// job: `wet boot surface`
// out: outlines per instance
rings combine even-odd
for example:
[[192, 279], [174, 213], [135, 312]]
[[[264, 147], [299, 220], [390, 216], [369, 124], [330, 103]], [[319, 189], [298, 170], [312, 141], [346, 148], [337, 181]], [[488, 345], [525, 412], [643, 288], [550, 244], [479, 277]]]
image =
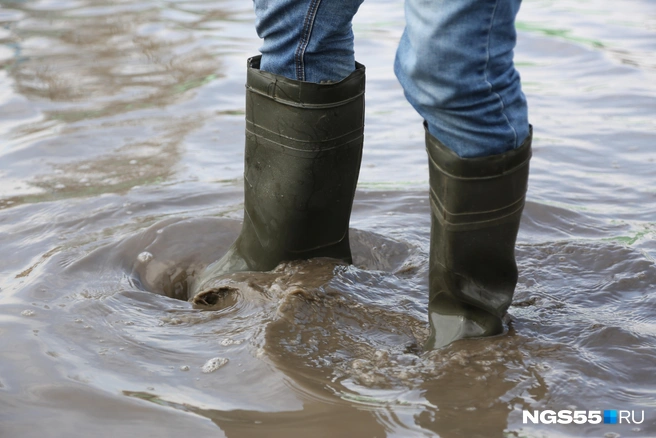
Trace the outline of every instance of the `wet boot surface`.
[[480, 158], [460, 158], [442, 144], [426, 130], [426, 146], [429, 158], [431, 213], [431, 228], [429, 290], [429, 321], [431, 328], [431, 335], [426, 348], [440, 348], [460, 338], [496, 335], [503, 331], [502, 319], [511, 303], [518, 276], [515, 254], [515, 244], [525, 200], [528, 182], [529, 161], [531, 157], [531, 136], [518, 148], [504, 154]]
[[348, 233], [349, 220], [359, 172], [363, 146], [365, 70], [360, 63], [352, 74], [338, 83], [318, 84], [296, 81], [259, 70], [260, 56], [248, 60], [246, 107], [245, 185], [244, 220], [240, 235], [223, 258], [209, 266], [192, 292], [191, 300], [201, 307], [218, 298], [210, 295], [222, 293], [207, 284], [226, 274], [242, 271], [269, 271], [283, 261], [308, 259], [315, 257], [329, 257], [348, 262], [352, 261]]

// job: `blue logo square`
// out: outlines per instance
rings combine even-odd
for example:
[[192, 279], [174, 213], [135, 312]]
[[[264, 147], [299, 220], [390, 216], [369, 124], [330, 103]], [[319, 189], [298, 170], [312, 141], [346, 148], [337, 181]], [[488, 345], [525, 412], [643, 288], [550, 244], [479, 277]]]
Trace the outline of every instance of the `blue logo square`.
[[604, 423], [607, 424], [617, 424], [618, 418], [618, 414], [617, 410], [604, 410]]

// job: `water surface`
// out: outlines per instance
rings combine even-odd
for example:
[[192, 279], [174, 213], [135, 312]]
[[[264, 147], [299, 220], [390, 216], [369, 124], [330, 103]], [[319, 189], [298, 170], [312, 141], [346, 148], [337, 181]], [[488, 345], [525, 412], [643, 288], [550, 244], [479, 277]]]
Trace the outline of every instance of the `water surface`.
[[[402, 1], [366, 0], [355, 23], [357, 59], [368, 67], [365, 156], [352, 219], [353, 267], [322, 259], [284, 264], [269, 273], [233, 276], [225, 280], [238, 291], [213, 311], [199, 311], [184, 300], [191, 280], [208, 264], [223, 254], [239, 231], [242, 214], [243, 106], [246, 59], [261, 45], [253, 29], [252, 4], [233, 0], [177, 1], [1, 0], [0, 6], [0, 437], [122, 436], [184, 436], [543, 437], [654, 437], [656, 431], [656, 9], [650, 0], [604, 1], [525, 0], [518, 18], [519, 42], [516, 53], [535, 131], [530, 188], [517, 249], [521, 276], [505, 334], [490, 339], [459, 341], [437, 352], [421, 351], [426, 334], [427, 268], [429, 231], [428, 176], [421, 121], [406, 102], [392, 71], [393, 54], [404, 25]], [[632, 409], [646, 412], [641, 425], [522, 425], [523, 409]]]

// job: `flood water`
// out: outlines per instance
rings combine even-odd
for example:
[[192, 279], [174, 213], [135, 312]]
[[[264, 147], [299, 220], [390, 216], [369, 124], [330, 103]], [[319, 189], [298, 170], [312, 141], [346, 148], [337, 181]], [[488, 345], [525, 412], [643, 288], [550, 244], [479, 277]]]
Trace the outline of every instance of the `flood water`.
[[[324, 259], [280, 265], [274, 272], [231, 277], [238, 292], [218, 311], [197, 310], [184, 300], [190, 280], [225, 252], [239, 231], [242, 209], [245, 63], [259, 49], [251, 2], [232, 0], [159, 1], [2, 0], [0, 11], [0, 437], [262, 437], [544, 437], [656, 437], [656, 4], [651, 0], [604, 1], [525, 0], [518, 18], [519, 40], [516, 55], [535, 131], [530, 187], [517, 249], [521, 276], [505, 334], [493, 338], [461, 341], [433, 353], [421, 349], [427, 330], [427, 269], [429, 233], [428, 172], [421, 121], [406, 101], [392, 71], [394, 52], [404, 24], [402, 0], [366, 0], [354, 24], [357, 59], [368, 67], [364, 160], [350, 226], [355, 265], [346, 267]], [[521, 423], [523, 410], [634, 410], [642, 424], [538, 425]]]

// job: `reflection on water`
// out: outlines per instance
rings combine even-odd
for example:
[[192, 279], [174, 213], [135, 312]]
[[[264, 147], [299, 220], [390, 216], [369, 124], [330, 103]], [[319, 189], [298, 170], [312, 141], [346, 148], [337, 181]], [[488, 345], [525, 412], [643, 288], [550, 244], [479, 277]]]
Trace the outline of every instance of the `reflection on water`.
[[[325, 259], [282, 264], [270, 273], [228, 275], [215, 285], [221, 292], [211, 311], [199, 311], [185, 300], [198, 272], [223, 254], [240, 230], [244, 62], [258, 50], [250, 4], [229, 0], [108, 2], [29, 0], [0, 2], [0, 371], [0, 436], [232, 436], [430, 436], [457, 437], [656, 436], [656, 401], [653, 375], [656, 333], [656, 145], [655, 17], [649, 1], [567, 3], [561, 0], [526, 0], [519, 18], [520, 42], [516, 55], [529, 100], [536, 133], [531, 185], [517, 251], [521, 278], [504, 334], [490, 339], [461, 341], [435, 352], [425, 352], [429, 215], [426, 193], [427, 174], [420, 121], [403, 98], [390, 67], [403, 24], [402, 0], [366, 1], [355, 23], [358, 57], [368, 68], [367, 127], [363, 167], [352, 219], [353, 267]], [[645, 409], [642, 425], [523, 425], [522, 409]]]

